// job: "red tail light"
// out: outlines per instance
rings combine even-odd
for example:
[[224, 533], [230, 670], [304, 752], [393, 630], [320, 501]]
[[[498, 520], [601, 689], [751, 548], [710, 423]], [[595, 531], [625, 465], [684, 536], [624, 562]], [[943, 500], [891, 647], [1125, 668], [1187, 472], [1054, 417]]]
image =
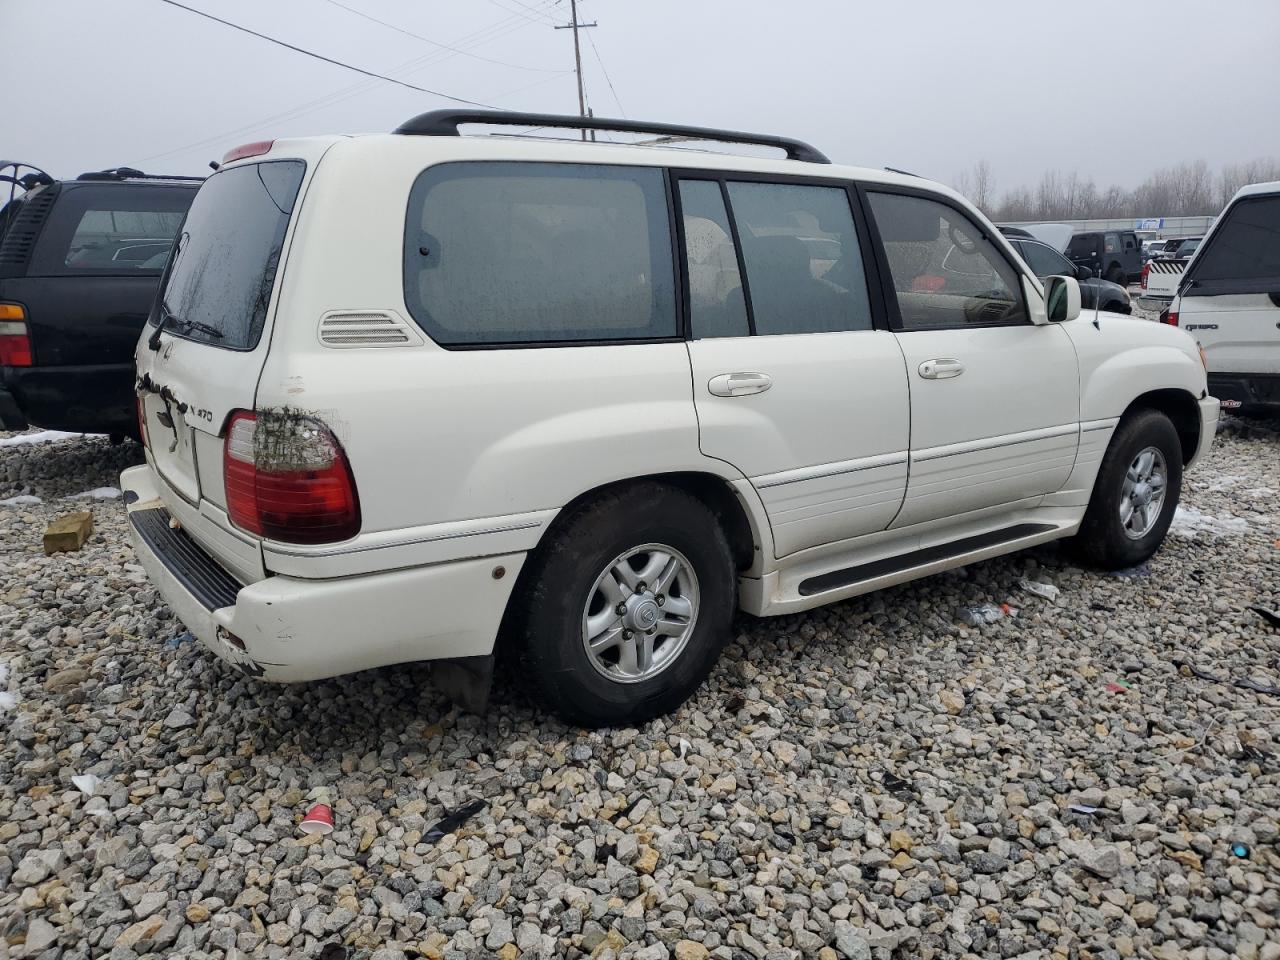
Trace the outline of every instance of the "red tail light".
[[1171, 311], [1166, 309], [1160, 313], [1160, 322], [1177, 327], [1179, 324], [1179, 314], [1175, 311]]
[[243, 144], [228, 151], [222, 158], [222, 163], [225, 164], [237, 160], [265, 154], [273, 147], [274, 139]]
[[1141, 273], [1140, 285], [1141, 289], [1146, 289], [1147, 287], [1148, 276], [1150, 271], [1150, 263], [1144, 263]]
[[0, 366], [28, 367], [33, 365], [33, 357], [24, 308], [18, 304], [0, 303]]
[[224, 481], [229, 517], [238, 527], [265, 538], [303, 544], [329, 543], [348, 539], [359, 532], [361, 519], [354, 479], [346, 456], [333, 434], [319, 421], [287, 412], [258, 414], [248, 411], [236, 411], [229, 421], [224, 446]]

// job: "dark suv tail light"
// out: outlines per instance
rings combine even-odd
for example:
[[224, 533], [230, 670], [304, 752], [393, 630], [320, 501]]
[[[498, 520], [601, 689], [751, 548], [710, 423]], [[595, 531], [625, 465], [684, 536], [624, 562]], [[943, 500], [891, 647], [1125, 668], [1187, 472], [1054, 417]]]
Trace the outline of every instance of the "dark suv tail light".
[[235, 411], [229, 420], [224, 443], [224, 482], [228, 512], [233, 523], [252, 534], [275, 540], [305, 544], [329, 543], [348, 539], [359, 532], [361, 519], [354, 479], [345, 453], [329, 429], [318, 420], [286, 412], [258, 414], [250, 411]]
[[26, 321], [25, 309], [18, 304], [0, 303], [0, 366], [27, 367], [34, 365], [29, 332]]

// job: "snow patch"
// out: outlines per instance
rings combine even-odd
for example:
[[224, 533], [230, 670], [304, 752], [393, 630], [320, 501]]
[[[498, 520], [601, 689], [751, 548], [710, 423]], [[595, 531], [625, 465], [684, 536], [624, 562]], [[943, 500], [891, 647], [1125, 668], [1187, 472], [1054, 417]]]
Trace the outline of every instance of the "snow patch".
[[84, 438], [87, 434], [47, 430], [34, 433], [24, 434], [0, 439], [0, 447], [9, 446], [16, 446], [47, 443], [64, 440]]
[[1216, 517], [1201, 512], [1192, 507], [1180, 506], [1176, 509], [1169, 533], [1186, 538], [1194, 538], [1201, 533], [1205, 533], [1212, 537], [1226, 536], [1244, 533], [1251, 529], [1247, 519], [1235, 517]]
[[1, 500], [0, 501], [0, 506], [8, 506], [37, 505], [43, 502], [39, 497], [28, 495], [21, 495]]
[[106, 487], [101, 487], [71, 495], [68, 499], [79, 499], [83, 498], [102, 499], [113, 499], [121, 497], [121, 490], [115, 487], [108, 486]]
[[1229, 490], [1238, 484], [1243, 482], [1244, 478], [1236, 475], [1224, 475], [1219, 477], [1213, 482], [1205, 488], [1206, 492], [1223, 492]]

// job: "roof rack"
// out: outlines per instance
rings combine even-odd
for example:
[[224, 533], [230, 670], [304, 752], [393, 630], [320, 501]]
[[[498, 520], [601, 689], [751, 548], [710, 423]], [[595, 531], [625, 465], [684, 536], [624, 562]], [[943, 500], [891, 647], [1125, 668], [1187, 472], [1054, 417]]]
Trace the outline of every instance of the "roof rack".
[[[15, 192], [17, 187], [21, 187], [25, 190], [30, 190], [37, 186], [44, 186], [51, 185], [54, 181], [52, 177], [44, 171], [34, 165], [19, 161], [0, 160], [0, 183], [11, 183], [11, 193]], [[31, 172], [20, 175], [22, 168]]]
[[206, 178], [198, 176], [162, 175], [146, 174], [136, 168], [126, 167], [118, 167], [104, 170], [82, 173], [76, 179], [80, 181], [113, 181], [142, 179], [147, 180], [184, 181], [201, 182]]
[[699, 140], [758, 145], [784, 150], [788, 159], [828, 165], [831, 161], [811, 144], [790, 138], [700, 127], [619, 119], [536, 113], [450, 109], [438, 109], [421, 114], [400, 125], [393, 133], [407, 135], [434, 136], [460, 136], [459, 125], [477, 124], [594, 130], [650, 134]]

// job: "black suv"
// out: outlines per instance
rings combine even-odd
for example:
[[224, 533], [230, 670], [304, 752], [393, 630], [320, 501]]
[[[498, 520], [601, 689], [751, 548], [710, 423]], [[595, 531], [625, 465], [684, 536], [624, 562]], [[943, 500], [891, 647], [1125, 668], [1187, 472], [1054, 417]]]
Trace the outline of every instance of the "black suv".
[[1073, 235], [1065, 252], [1067, 257], [1075, 264], [1089, 268], [1095, 276], [1120, 285], [1140, 280], [1143, 266], [1142, 248], [1136, 234], [1131, 231], [1120, 230], [1116, 231], [1098, 231], [1077, 233]]
[[135, 434], [133, 354], [175, 236], [203, 178], [151, 176], [127, 167], [82, 175], [73, 180], [56, 180], [30, 165], [0, 161], [0, 183], [8, 186], [7, 202], [0, 209], [0, 429], [19, 430], [32, 426], [116, 435]]

